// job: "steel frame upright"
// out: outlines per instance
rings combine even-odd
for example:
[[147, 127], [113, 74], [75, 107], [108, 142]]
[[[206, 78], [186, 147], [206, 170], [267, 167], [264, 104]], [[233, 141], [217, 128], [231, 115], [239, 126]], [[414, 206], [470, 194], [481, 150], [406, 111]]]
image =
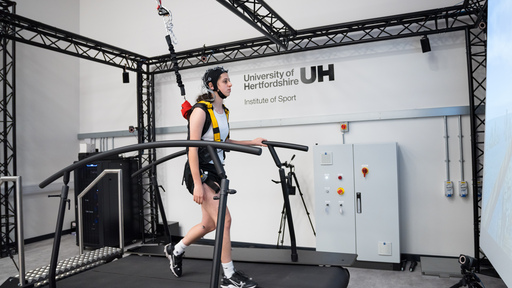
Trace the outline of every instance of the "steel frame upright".
[[[2, 97], [0, 103], [0, 117], [2, 124], [2, 129], [0, 132], [0, 141], [2, 144], [2, 153], [0, 156], [0, 174], [3, 176], [17, 176], [16, 151], [16, 123], [15, 70], [16, 47], [14, 41], [6, 37], [0, 37], [1, 60], [2, 62], [0, 73], [2, 92]], [[17, 236], [16, 206], [15, 187], [12, 182], [4, 182], [4, 186], [0, 195], [0, 257], [4, 257], [17, 252], [17, 245], [18, 241]], [[9, 1], [0, 2], [0, 10], [15, 14], [16, 2]], [[14, 32], [13, 27], [5, 23], [1, 23], [1, 31], [2, 35], [12, 35]]]
[[[480, 247], [480, 237], [481, 209], [484, 160], [485, 114], [486, 92], [486, 70], [487, 48], [486, 30], [487, 24], [487, 1], [482, 6], [476, 7], [481, 11], [480, 20], [474, 29], [466, 29], [466, 42], [468, 73], [468, 83], [470, 110], [471, 142], [472, 166], [472, 184], [473, 198], [472, 196], [473, 210], [474, 244], [474, 256], [478, 261], [478, 271], [480, 271], [480, 265], [485, 255]], [[479, 3], [471, 3], [475, 5]]]
[[[154, 85], [154, 75], [148, 72], [150, 67], [147, 63], [139, 62], [137, 71], [138, 123], [138, 144], [147, 143], [156, 141], [156, 137]], [[142, 195], [142, 227], [143, 243], [154, 242], [156, 235], [158, 219], [158, 207], [155, 192], [158, 188], [153, 181], [156, 177], [156, 169], [147, 169], [144, 173], [141, 179]], [[148, 149], [143, 151], [139, 151], [139, 159], [140, 167], [153, 163], [156, 159], [156, 149]]]

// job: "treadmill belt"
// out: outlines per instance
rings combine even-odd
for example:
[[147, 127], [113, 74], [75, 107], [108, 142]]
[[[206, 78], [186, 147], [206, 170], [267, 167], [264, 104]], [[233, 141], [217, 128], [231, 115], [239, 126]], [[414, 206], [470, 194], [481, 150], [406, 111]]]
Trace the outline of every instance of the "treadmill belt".
[[[209, 287], [212, 264], [211, 260], [192, 259], [184, 258], [183, 263], [183, 276], [177, 279], [169, 269], [169, 261], [164, 257], [154, 257], [131, 255], [112, 262], [56, 282], [59, 288], [90, 287], [141, 287], [146, 288], [157, 287], [176, 288]], [[267, 264], [243, 262], [235, 262], [236, 268], [251, 276], [262, 288], [277, 287], [292, 287], [297, 288], [304, 287], [337, 288], [348, 287], [349, 275], [347, 270], [341, 267], [335, 266], [328, 267], [307, 265]]]

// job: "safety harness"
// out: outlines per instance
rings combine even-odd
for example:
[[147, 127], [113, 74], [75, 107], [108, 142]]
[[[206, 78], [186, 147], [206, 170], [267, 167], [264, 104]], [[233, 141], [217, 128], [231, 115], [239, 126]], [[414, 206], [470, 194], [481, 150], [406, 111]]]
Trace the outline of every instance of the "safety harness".
[[[208, 131], [210, 124], [211, 124], [214, 136], [214, 141], [219, 142], [221, 142], [220, 131], [218, 123], [214, 113], [213, 107], [212, 103], [205, 101], [199, 101], [194, 107], [198, 107], [204, 110], [207, 115], [205, 123], [203, 127], [202, 134], [203, 135]], [[223, 104], [223, 108], [225, 112], [227, 120], [229, 121], [229, 111]], [[199, 104], [201, 105], [196, 105]], [[228, 137], [229, 139], [229, 134]]]
[[[205, 121], [202, 131], [202, 137], [209, 129], [211, 124], [214, 136], [214, 141], [221, 142], [220, 131], [219, 127], [218, 122], [215, 116], [212, 103], [205, 101], [198, 101], [192, 109], [199, 108], [203, 110], [207, 114]], [[207, 170], [200, 169], [201, 179], [203, 183], [205, 183], [212, 188], [215, 192], [219, 192], [219, 187], [216, 183], [217, 181], [208, 176], [209, 174], [207, 169], [211, 169], [214, 171], [213, 165], [209, 164], [211, 160], [211, 157], [206, 147], [198, 147], [199, 164]], [[187, 160], [185, 166], [183, 178], [183, 181], [191, 194], [193, 194], [194, 185], [189, 165]], [[229, 121], [229, 110], [223, 105], [224, 112], [226, 113], [226, 117]], [[190, 139], [190, 133], [187, 138]], [[229, 139], [229, 133], [228, 136]]]

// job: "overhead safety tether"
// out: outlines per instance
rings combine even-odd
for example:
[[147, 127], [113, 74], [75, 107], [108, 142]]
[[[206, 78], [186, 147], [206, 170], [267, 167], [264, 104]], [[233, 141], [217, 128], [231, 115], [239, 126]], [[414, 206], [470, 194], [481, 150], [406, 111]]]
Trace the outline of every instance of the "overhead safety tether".
[[182, 82], [181, 76], [179, 72], [179, 68], [176, 57], [176, 53], [174, 49], [173, 43], [176, 44], [178, 43], [177, 39], [173, 31], [172, 14], [169, 9], [166, 8], [162, 5], [161, 0], [156, 0], [158, 5], [157, 9], [159, 15], [163, 17], [165, 28], [167, 33], [166, 38], [171, 58], [172, 66], [172, 70], [174, 70], [176, 77], [176, 81], [181, 91], [181, 95], [185, 98], [181, 111], [184, 118], [187, 111], [191, 108], [191, 104], [186, 100], [185, 86]]
[[167, 34], [171, 37], [172, 41], [172, 43], [177, 44], [178, 44], [177, 38], [174, 33], [173, 30], [172, 17], [172, 13], [168, 9], [163, 6], [162, 5], [161, 0], [156, 0], [158, 7], [157, 6], [158, 14], [164, 18], [161, 19], [163, 19], [165, 27]]

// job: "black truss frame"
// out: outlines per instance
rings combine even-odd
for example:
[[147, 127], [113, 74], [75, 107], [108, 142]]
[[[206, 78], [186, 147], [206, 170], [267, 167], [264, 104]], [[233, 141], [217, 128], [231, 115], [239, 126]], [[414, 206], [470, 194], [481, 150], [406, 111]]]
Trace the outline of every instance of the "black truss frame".
[[[0, 78], [2, 86], [2, 94], [0, 104], [0, 119], [2, 127], [0, 133], [0, 141], [2, 144], [2, 154], [0, 158], [0, 176], [16, 176], [17, 171], [16, 152], [16, 124], [15, 70], [15, 59], [16, 55], [15, 42], [7, 37], [0, 37], [0, 46], [2, 67], [0, 67]], [[16, 208], [15, 185], [10, 182], [5, 182], [0, 197], [0, 257], [4, 257], [17, 252], [17, 244], [18, 242], [16, 230], [17, 225], [16, 220]], [[15, 12], [15, 2], [8, 1], [0, 5], [1, 11], [10, 11]], [[2, 36], [10, 33], [8, 26], [1, 23], [1, 32]]]
[[1, 36], [15, 41], [73, 56], [116, 67], [123, 68], [133, 71], [137, 71], [139, 62], [146, 62], [147, 57], [89, 38], [64, 30], [15, 14], [3, 9], [0, 13], [0, 18], [2, 23], [9, 31]]
[[296, 36], [296, 31], [263, 0], [216, 0], [221, 4], [238, 16], [264, 35], [275, 44], [285, 50], [288, 48], [288, 38]]
[[[479, 260], [477, 266], [477, 271], [480, 272], [481, 260], [487, 258], [480, 247], [480, 233], [482, 192], [482, 188], [484, 161], [485, 120], [486, 82], [486, 58], [487, 53], [486, 48], [487, 46], [485, 24], [480, 24], [478, 28], [466, 30], [467, 55], [468, 71], [468, 86], [470, 93], [470, 122], [472, 134], [471, 139], [472, 168], [473, 212], [474, 216], [473, 220], [474, 232], [474, 256]], [[486, 14], [482, 16], [486, 19]]]
[[[286, 49], [265, 37], [256, 38], [184, 51], [177, 53], [179, 69], [185, 69], [216, 64], [245, 60], [334, 47], [419, 36], [458, 31], [462, 31], [469, 27], [475, 27], [480, 21], [479, 9], [470, 6], [459, 5], [456, 6], [405, 14], [327, 26], [313, 28], [296, 31], [295, 35], [289, 37]], [[152, 73], [166, 73], [172, 71], [172, 64], [168, 55], [163, 55], [149, 59], [149, 63], [153, 66]], [[210, 57], [204, 57], [207, 50]]]
[[[148, 64], [139, 63], [139, 67], [137, 75], [138, 119], [138, 143], [148, 143], [156, 141], [155, 105], [154, 88], [154, 74], [141, 72], [149, 70]], [[156, 169], [149, 169], [144, 172], [141, 178], [142, 196], [142, 217], [143, 228], [142, 235], [144, 243], [156, 241], [156, 236], [158, 217], [158, 207], [155, 192], [158, 186], [153, 179], [156, 179]], [[150, 164], [156, 162], [156, 149], [148, 149], [139, 152], [139, 168]], [[143, 64], [146, 68], [142, 69]]]
[[[465, 0], [462, 5], [404, 14], [313, 28], [296, 31], [269, 6], [262, 0], [216, 0], [266, 36], [183, 51], [176, 53], [177, 64], [173, 64], [170, 55], [147, 57], [23, 17], [5, 10], [0, 10], [1, 38], [19, 42], [96, 62], [137, 72], [138, 122], [138, 142], [142, 143], [155, 141], [154, 90], [154, 75], [162, 73], [174, 72], [178, 69], [187, 69], [239, 61], [349, 45], [459, 31], [466, 31], [468, 58], [468, 76], [470, 91], [473, 182], [473, 191], [478, 191], [483, 168], [483, 153], [484, 113], [481, 108], [485, 105], [485, 77], [486, 41], [481, 36], [485, 32], [487, 0]], [[157, 206], [154, 197], [155, 186], [151, 181], [157, 172], [152, 168], [144, 178], [145, 184], [144, 195], [145, 206], [145, 234], [155, 235], [157, 217]], [[475, 235], [475, 257], [480, 258], [479, 247], [479, 193], [474, 192]], [[155, 150], [139, 152], [140, 165], [155, 162]], [[0, 0], [0, 4], [15, 3], [8, 0]], [[3, 41], [1, 49], [6, 49], [6, 45]], [[6, 112], [10, 107], [2, 107]]]

